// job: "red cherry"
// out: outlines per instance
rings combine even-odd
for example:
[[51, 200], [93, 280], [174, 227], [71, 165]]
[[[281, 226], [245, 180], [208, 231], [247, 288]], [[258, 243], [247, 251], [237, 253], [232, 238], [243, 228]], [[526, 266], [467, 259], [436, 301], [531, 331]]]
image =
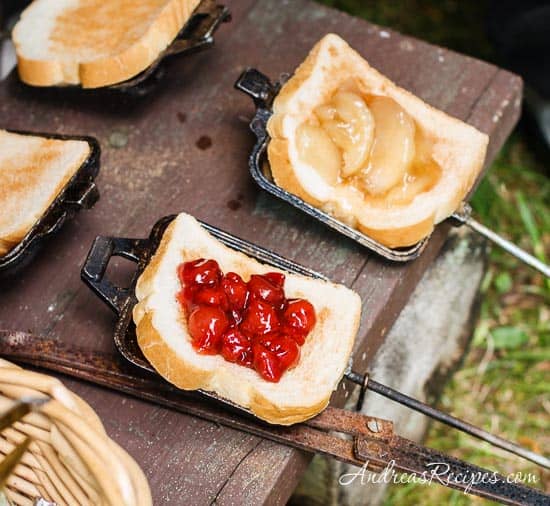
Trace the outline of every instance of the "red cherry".
[[276, 355], [259, 343], [254, 343], [253, 348], [253, 362], [254, 368], [260, 375], [264, 379], [268, 381], [275, 382], [279, 381], [283, 372], [284, 372], [280, 366], [280, 362]]
[[230, 327], [235, 327], [239, 326], [243, 319], [243, 313], [237, 310], [233, 309], [232, 309], [228, 312], [228, 316], [230, 323]]
[[278, 336], [263, 338], [258, 341], [273, 353], [275, 354], [280, 363], [280, 366], [283, 371], [294, 366], [298, 363], [300, 355], [300, 349], [297, 343], [293, 338], [283, 335], [276, 335]]
[[188, 297], [188, 294], [185, 293], [185, 290], [180, 290], [176, 295], [176, 297], [180, 305], [187, 315], [191, 312], [194, 306], [193, 301], [192, 303], [192, 298]]
[[301, 299], [296, 299], [288, 302], [288, 304], [283, 314], [284, 326], [285, 331], [288, 330], [288, 333], [300, 343], [301, 345], [300, 338], [304, 340], [316, 323], [316, 316], [314, 307], [307, 300]]
[[238, 274], [233, 272], [228, 272], [222, 280], [222, 286], [228, 298], [230, 306], [238, 311], [242, 311], [246, 305], [248, 297], [248, 289], [246, 284]]
[[182, 307], [186, 308], [186, 301], [187, 303], [183, 290], [180, 291], [176, 293], [176, 298]]
[[262, 300], [277, 308], [281, 308], [284, 300], [284, 292], [281, 286], [279, 286], [273, 283], [266, 277], [262, 275], [252, 275], [248, 283], [248, 288], [251, 294], [254, 298]]
[[284, 285], [285, 279], [285, 275], [281, 273], [273, 272], [269, 272], [262, 275], [267, 279], [274, 285], [282, 288]]
[[201, 353], [210, 354], [214, 354], [219, 351], [221, 344], [221, 338], [223, 334], [227, 329], [229, 325], [228, 318], [220, 308], [211, 306], [199, 306], [191, 312], [188, 321], [188, 329], [193, 341], [194, 347]]
[[237, 329], [231, 329], [224, 333], [221, 339], [221, 354], [227, 361], [250, 367], [252, 364], [252, 345], [251, 340]]
[[200, 305], [204, 305], [217, 306], [224, 310], [228, 309], [228, 302], [227, 297], [223, 289], [218, 286], [213, 287], [205, 287], [198, 290], [194, 295], [193, 300], [196, 304]]
[[299, 363], [300, 347], [315, 324], [316, 318], [314, 307], [304, 299], [287, 300], [284, 292], [285, 274], [273, 272], [260, 275], [252, 275], [246, 284], [238, 273], [230, 272], [224, 276], [215, 260], [200, 259], [183, 263], [178, 268], [178, 276], [183, 288], [175, 295], [187, 316], [188, 328], [194, 348], [200, 353], [211, 354], [220, 353], [227, 361], [255, 369], [266, 381], [278, 382], [285, 370]]
[[302, 346], [305, 342], [307, 335], [302, 333], [302, 332], [292, 328], [284, 324], [283, 323], [281, 330], [281, 332], [285, 335], [290, 337], [300, 346]]
[[250, 336], [261, 336], [277, 330], [280, 326], [276, 311], [272, 306], [260, 300], [253, 299], [250, 303], [245, 313], [244, 318], [240, 325], [240, 330]]
[[178, 274], [180, 281], [183, 285], [200, 285], [213, 286], [217, 285], [222, 275], [221, 271], [218, 264], [215, 260], [198, 259], [194, 261], [186, 262], [180, 265], [178, 269]]

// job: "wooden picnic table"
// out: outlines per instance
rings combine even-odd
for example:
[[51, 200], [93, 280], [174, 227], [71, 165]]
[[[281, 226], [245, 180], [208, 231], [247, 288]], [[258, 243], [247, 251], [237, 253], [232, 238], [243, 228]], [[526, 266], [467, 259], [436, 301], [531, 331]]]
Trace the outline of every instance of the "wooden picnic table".
[[[83, 212], [48, 243], [38, 258], [15, 279], [0, 282], [0, 328], [28, 331], [86, 348], [114, 352], [112, 338], [114, 315], [80, 281], [80, 268], [96, 235], [145, 237], [158, 217], [185, 210], [203, 220], [317, 270], [359, 292], [364, 303], [362, 322], [354, 353], [356, 370], [364, 370], [422, 275], [437, 254], [448, 232], [448, 224], [438, 227], [422, 257], [407, 266], [386, 262], [255, 187], [247, 171], [247, 158], [255, 140], [247, 125], [253, 114], [252, 100], [232, 88], [242, 69], [252, 65], [273, 78], [293, 70], [317, 40], [329, 31], [339, 33], [384, 74], [430, 103], [490, 134], [488, 161], [492, 160], [518, 119], [522, 83], [517, 76], [485, 63], [396, 33], [306, 0], [227, 0], [233, 15], [232, 22], [221, 27], [212, 50], [172, 60], [156, 92], [140, 100], [61, 90], [32, 89], [19, 83], [14, 73], [0, 85], [0, 128], [94, 135], [103, 148], [101, 173], [97, 181], [102, 195], [93, 211]], [[73, 380], [65, 382], [92, 404], [103, 420], [110, 435], [134, 456], [148, 475], [156, 504], [285, 504], [309, 461], [308, 455], [255, 437]], [[124, 260], [111, 262], [110, 275], [123, 283], [131, 268]], [[343, 404], [345, 392], [339, 391], [333, 402]]]

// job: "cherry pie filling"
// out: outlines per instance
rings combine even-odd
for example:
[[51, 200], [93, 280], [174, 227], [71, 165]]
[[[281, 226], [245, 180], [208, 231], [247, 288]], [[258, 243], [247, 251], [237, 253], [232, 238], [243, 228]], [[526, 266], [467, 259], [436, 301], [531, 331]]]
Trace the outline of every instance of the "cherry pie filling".
[[254, 369], [264, 380], [278, 382], [285, 371], [297, 365], [300, 357], [300, 349], [316, 322], [315, 308], [306, 299], [288, 299], [284, 292], [285, 275], [277, 272], [251, 275], [249, 281], [245, 282], [240, 275], [234, 272], [223, 273], [215, 260], [203, 258], [183, 263], [178, 266], [178, 277], [182, 287], [176, 296], [187, 319], [187, 326], [194, 348], [198, 353], [213, 355], [219, 354], [227, 361]]

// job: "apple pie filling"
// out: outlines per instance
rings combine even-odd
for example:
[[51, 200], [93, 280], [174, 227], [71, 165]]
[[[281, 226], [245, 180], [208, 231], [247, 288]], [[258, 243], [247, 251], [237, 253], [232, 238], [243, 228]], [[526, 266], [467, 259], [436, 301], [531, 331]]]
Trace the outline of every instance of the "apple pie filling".
[[442, 170], [432, 157], [432, 144], [421, 131], [407, 112], [395, 101], [388, 97], [372, 95], [362, 95], [358, 92], [341, 89], [326, 103], [317, 107], [310, 118], [297, 128], [297, 147], [300, 160], [314, 168], [325, 181], [332, 186], [346, 185], [358, 190], [368, 202], [386, 206], [405, 205], [411, 202], [416, 195], [430, 190], [438, 182]]

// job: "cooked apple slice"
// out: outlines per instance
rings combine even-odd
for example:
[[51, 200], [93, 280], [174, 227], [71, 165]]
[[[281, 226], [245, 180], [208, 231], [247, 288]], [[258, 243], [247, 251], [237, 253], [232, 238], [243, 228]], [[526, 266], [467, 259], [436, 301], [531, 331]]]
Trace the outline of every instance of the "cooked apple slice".
[[402, 184], [396, 185], [383, 197], [387, 200], [388, 204], [399, 205], [406, 205], [413, 201], [416, 195], [429, 191], [437, 182], [441, 176], [441, 170], [439, 166], [432, 161], [427, 161], [421, 165], [416, 165], [416, 159], [413, 165], [404, 177]]
[[302, 161], [315, 169], [318, 173], [327, 183], [332, 185], [337, 183], [338, 181], [342, 158], [340, 152], [327, 133], [322, 127], [308, 123], [304, 123], [297, 128], [297, 148]]
[[374, 121], [371, 113], [362, 97], [355, 93], [346, 91], [339, 91], [333, 98], [330, 105], [320, 106], [315, 112], [322, 125], [333, 141], [341, 149], [343, 158], [342, 177], [346, 178], [356, 173], [366, 164], [373, 140], [374, 128]]
[[407, 113], [391, 98], [378, 96], [373, 98], [368, 105], [374, 118], [375, 130], [374, 140], [368, 164], [361, 172], [361, 183], [370, 194], [376, 196], [385, 194], [393, 187], [402, 183], [415, 154], [415, 126], [413, 121]]

